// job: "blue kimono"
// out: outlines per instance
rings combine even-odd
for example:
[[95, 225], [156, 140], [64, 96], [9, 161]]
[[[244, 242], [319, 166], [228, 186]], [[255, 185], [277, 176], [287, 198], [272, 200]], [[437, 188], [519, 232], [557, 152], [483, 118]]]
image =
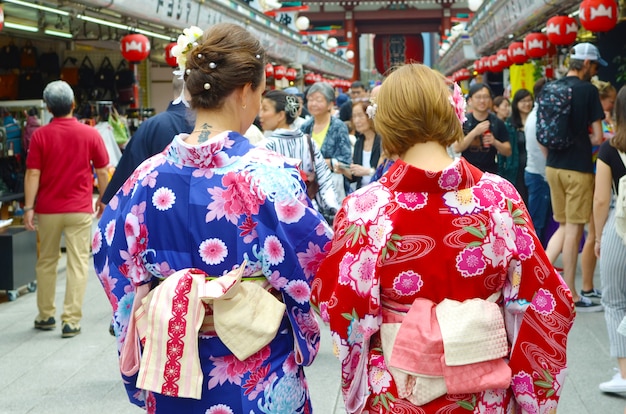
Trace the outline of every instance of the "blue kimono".
[[156, 284], [176, 271], [187, 268], [197, 268], [212, 276], [223, 275], [246, 261], [245, 277], [262, 272], [268, 287], [286, 304], [286, 311], [276, 337], [266, 346], [247, 359], [239, 362], [214, 332], [198, 332], [199, 357], [203, 375], [201, 399], [181, 398], [141, 390], [136, 387], [137, 374], [130, 377], [122, 375], [131, 402], [146, 408], [148, 412], [175, 413], [311, 413], [308, 388], [302, 367], [311, 364], [319, 349], [319, 327], [309, 303], [311, 282], [330, 245], [331, 231], [320, 214], [312, 207], [297, 169], [287, 163], [281, 155], [265, 149], [252, 146], [246, 138], [234, 131], [220, 135], [199, 146], [185, 144], [186, 134], [177, 135], [169, 149], [145, 161], [139, 166], [111, 200], [100, 221], [92, 246], [96, 272], [113, 307], [115, 329], [120, 351], [126, 338], [136, 287], [146, 283]]

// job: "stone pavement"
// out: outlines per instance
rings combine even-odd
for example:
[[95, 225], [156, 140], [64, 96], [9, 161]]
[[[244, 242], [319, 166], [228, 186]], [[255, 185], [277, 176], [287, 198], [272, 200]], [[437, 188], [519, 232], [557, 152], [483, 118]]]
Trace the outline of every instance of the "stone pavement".
[[[24, 288], [16, 301], [8, 302], [5, 292], [0, 293], [0, 414], [34, 414], [101, 413], [131, 414], [143, 412], [128, 403], [118, 373], [115, 341], [107, 332], [111, 315], [110, 306], [92, 270], [86, 293], [81, 334], [74, 338], [62, 339], [58, 320], [65, 290], [65, 268], [64, 255], [59, 267], [56, 298], [58, 329], [46, 332], [33, 329], [33, 320], [36, 315], [36, 293], [28, 293]], [[598, 384], [611, 378], [616, 362], [609, 357], [608, 342], [603, 313], [578, 314], [570, 336], [568, 354], [570, 370], [562, 394], [558, 414], [622, 414], [626, 405], [626, 396], [602, 394], [597, 388]], [[315, 414], [337, 414], [345, 412], [339, 392], [339, 363], [333, 355], [328, 330], [324, 328], [322, 334], [322, 349], [315, 362], [307, 371]], [[596, 275], [596, 286], [601, 285]]]

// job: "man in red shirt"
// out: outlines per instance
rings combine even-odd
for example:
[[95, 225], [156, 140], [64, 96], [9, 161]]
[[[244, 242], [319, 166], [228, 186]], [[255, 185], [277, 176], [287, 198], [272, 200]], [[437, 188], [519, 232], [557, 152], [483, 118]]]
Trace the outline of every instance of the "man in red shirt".
[[[38, 317], [34, 321], [35, 329], [50, 330], [56, 328], [55, 313], [55, 295], [57, 268], [60, 252], [61, 235], [64, 234], [67, 251], [67, 273], [66, 290], [62, 320], [62, 337], [72, 337], [80, 333], [80, 322], [82, 315], [82, 305], [88, 274], [91, 231], [94, 210], [93, 203], [93, 180], [92, 165], [96, 172], [99, 194], [104, 194], [108, 181], [107, 167], [109, 161], [105, 146], [97, 130], [79, 122], [72, 116], [75, 106], [73, 89], [64, 81], [54, 81], [47, 85], [43, 93], [43, 99], [53, 116], [51, 123], [38, 129], [32, 136], [26, 164], [24, 221], [27, 230], [35, 231], [34, 214], [37, 213], [37, 227], [40, 242], [39, 255], [36, 267]], [[96, 212], [99, 219], [105, 207], [99, 197], [96, 204]]]

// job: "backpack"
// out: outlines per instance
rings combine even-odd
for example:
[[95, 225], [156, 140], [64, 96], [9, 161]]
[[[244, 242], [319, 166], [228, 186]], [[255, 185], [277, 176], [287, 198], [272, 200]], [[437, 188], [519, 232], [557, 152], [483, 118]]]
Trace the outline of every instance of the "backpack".
[[[615, 229], [617, 234], [621, 237], [624, 244], [626, 244], [626, 174], [619, 179], [616, 193], [615, 214]], [[620, 151], [618, 151], [623, 164], [626, 166], [626, 154]]]
[[572, 104], [572, 90], [571, 86], [565, 78], [546, 84], [538, 100], [536, 137], [538, 142], [549, 149], [558, 150], [562, 150], [570, 147], [573, 143], [573, 137], [569, 130], [569, 122]]

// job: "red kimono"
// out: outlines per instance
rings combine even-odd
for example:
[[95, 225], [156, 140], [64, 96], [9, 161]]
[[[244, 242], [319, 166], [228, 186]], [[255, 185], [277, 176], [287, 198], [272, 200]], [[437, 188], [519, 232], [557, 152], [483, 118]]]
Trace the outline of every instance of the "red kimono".
[[[527, 210], [513, 185], [501, 177], [482, 172], [461, 158], [440, 172], [423, 171], [399, 160], [379, 181], [361, 189], [347, 197], [335, 220], [335, 233], [331, 251], [321, 265], [313, 283], [312, 301], [330, 327], [336, 353], [342, 364], [342, 390], [348, 413], [555, 413], [566, 371], [566, 341], [575, 315], [570, 291], [549, 261], [533, 229]], [[455, 393], [449, 391], [463, 389], [464, 367], [451, 367], [450, 338], [471, 324], [464, 315], [458, 320], [459, 330], [438, 313], [442, 303], [466, 304], [482, 298], [494, 308], [502, 326], [501, 353], [491, 361], [480, 363], [483, 370], [469, 385], [480, 388], [475, 392]], [[414, 342], [419, 348], [427, 346], [423, 339], [431, 339], [443, 355], [429, 355], [424, 359], [405, 358], [423, 374], [433, 369], [446, 373], [438, 380], [448, 389], [421, 405], [411, 403], [406, 396], [409, 387], [417, 394], [429, 394], [412, 378], [400, 388], [381, 343], [381, 324], [390, 321], [389, 316], [417, 315], [425, 309], [434, 311], [413, 318], [413, 327], [407, 330], [421, 338]], [[507, 385], [489, 389], [477, 384], [503, 372]], [[462, 334], [459, 346], [484, 353], [492, 350], [476, 349]], [[476, 373], [473, 364], [465, 373]]]

